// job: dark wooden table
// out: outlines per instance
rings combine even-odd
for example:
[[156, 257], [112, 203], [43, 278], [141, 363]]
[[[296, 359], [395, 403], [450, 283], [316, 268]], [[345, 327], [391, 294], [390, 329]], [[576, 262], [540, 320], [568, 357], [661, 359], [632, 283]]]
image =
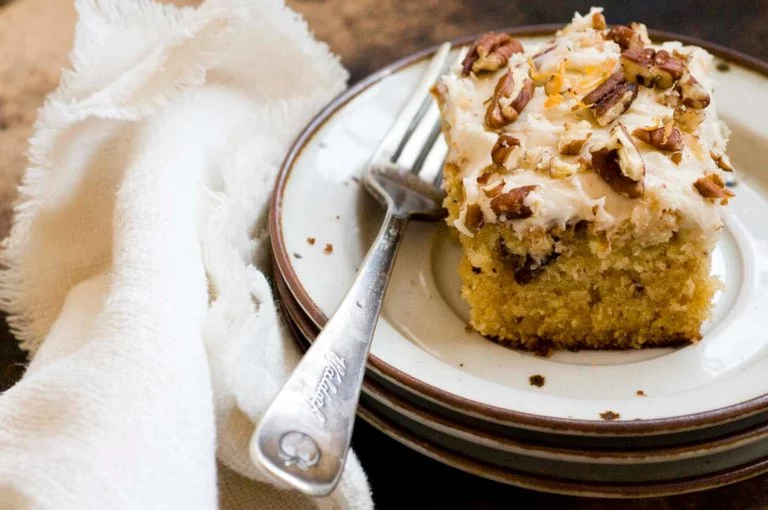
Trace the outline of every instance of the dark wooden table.
[[[446, 39], [506, 26], [567, 22], [576, 9], [586, 13], [591, 3], [569, 0], [510, 1], [500, 0], [461, 1], [457, 0], [388, 1], [384, 0], [287, 0], [290, 6], [304, 15], [316, 36], [329, 44], [350, 71], [354, 82], [382, 66], [411, 52]], [[681, 496], [630, 501], [577, 498], [545, 494], [502, 485], [471, 476], [418, 455], [359, 420], [355, 431], [354, 446], [368, 474], [377, 508], [434, 508], [449, 509], [553, 508], [595, 510], [624, 508], [634, 510], [678, 509], [747, 510], [768, 508], [768, 475], [718, 489]], [[654, 0], [610, 1], [602, 2], [609, 23], [624, 23], [634, 20], [644, 21], [649, 27], [697, 37], [722, 45], [768, 61], [768, 0], [708, 0], [671, 2]], [[0, 391], [12, 385], [23, 372], [24, 356], [4, 327], [0, 332]], [[47, 62], [29, 62], [35, 66], [45, 68]], [[0, 37], [0, 59], [4, 49]], [[0, 8], [0, 23], [5, 14]], [[0, 80], [0, 100], [3, 92]]]

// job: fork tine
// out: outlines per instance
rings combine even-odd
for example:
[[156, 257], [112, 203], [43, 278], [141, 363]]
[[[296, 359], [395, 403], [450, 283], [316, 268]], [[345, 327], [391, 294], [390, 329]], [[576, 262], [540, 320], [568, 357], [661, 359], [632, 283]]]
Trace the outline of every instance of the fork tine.
[[398, 117], [380, 144], [374, 156], [374, 160], [388, 159], [392, 161], [396, 160], [395, 155], [399, 155], [410, 136], [429, 107], [430, 97], [429, 93], [436, 80], [444, 71], [451, 49], [451, 43], [446, 42], [439, 47], [417, 87], [401, 111]]
[[421, 166], [418, 177], [425, 182], [433, 185], [439, 187], [441, 180], [440, 174], [446, 160], [448, 152], [448, 147], [444, 137], [438, 133], [437, 137], [433, 143], [431, 148], [427, 150], [426, 156]]
[[446, 156], [443, 160], [435, 177], [433, 181], [433, 185], [438, 186], [440, 185], [443, 179], [444, 174], [444, 170], [447, 159], [447, 154]]
[[411, 173], [416, 174], [420, 173], [423, 165], [434, 145], [441, 133], [441, 124], [439, 118], [433, 125], [426, 140], [422, 146], [421, 150], [411, 168]]

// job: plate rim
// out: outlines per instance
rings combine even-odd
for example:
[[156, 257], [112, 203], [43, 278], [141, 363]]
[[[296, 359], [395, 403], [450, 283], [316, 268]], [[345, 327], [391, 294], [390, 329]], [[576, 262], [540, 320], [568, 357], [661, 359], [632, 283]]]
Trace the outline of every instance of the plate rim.
[[359, 417], [384, 434], [411, 449], [434, 460], [467, 473], [497, 482], [533, 490], [565, 495], [611, 499], [629, 499], [672, 496], [718, 488], [747, 480], [768, 472], [768, 457], [718, 472], [663, 482], [640, 482], [625, 484], [605, 484], [597, 482], [575, 482], [520, 472], [465, 457], [434, 444], [379, 415], [362, 404], [358, 412]]
[[[749, 416], [768, 409], [768, 392], [749, 400], [716, 409], [674, 417], [627, 421], [602, 421], [551, 417], [501, 408], [462, 397], [433, 386], [395, 368], [370, 353], [367, 362], [379, 371], [418, 393], [450, 407], [483, 419], [561, 433], [577, 432], [589, 434], [609, 434], [618, 436], [653, 435], [710, 427]], [[370, 74], [336, 96], [311, 120], [295, 139], [281, 164], [270, 199], [268, 224], [273, 262], [283, 277], [288, 289], [309, 318], [321, 329], [328, 319], [305, 290], [294, 270], [282, 231], [282, 208], [283, 196], [293, 166], [319, 129], [332, 119], [335, 113], [367, 89], [387, 77], [425, 59], [437, 51], [440, 45], [436, 44], [405, 56]], [[757, 58], [709, 41], [665, 31], [649, 29], [649, 34], [657, 41], [676, 40], [687, 44], [700, 46], [719, 58], [746, 68], [768, 78], [768, 63]], [[532, 37], [553, 34], [563, 24], [542, 24], [497, 29], [515, 36]], [[448, 40], [453, 47], [466, 46], [476, 39], [482, 32]]]

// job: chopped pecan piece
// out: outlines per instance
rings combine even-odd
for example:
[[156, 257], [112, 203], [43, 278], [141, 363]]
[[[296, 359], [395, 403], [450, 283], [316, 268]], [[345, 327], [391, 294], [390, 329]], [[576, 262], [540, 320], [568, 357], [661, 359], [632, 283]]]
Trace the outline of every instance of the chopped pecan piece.
[[536, 185], [527, 185], [511, 189], [505, 193], [499, 195], [491, 200], [490, 207], [498, 216], [502, 216], [506, 219], [522, 219], [529, 218], [533, 213], [531, 209], [524, 202], [529, 193], [535, 189]]
[[677, 165], [679, 165], [680, 164], [682, 160], [683, 154], [682, 152], [673, 152], [670, 157], [673, 162]]
[[626, 80], [623, 72], [620, 71], [613, 74], [593, 90], [583, 97], [581, 101], [585, 106], [592, 106], [598, 102], [620, 85], [626, 82]]
[[513, 99], [512, 95], [515, 89], [513, 72], [511, 69], [501, 77], [496, 85], [494, 93], [487, 108], [485, 116], [485, 124], [492, 129], [498, 129], [516, 120], [530, 100], [534, 91], [534, 85], [533, 80], [526, 76], [518, 94]]
[[683, 105], [691, 108], [702, 109], [706, 108], [710, 102], [710, 97], [707, 91], [689, 72], [685, 71], [678, 82], [678, 86], [682, 99]]
[[631, 48], [622, 52], [620, 59], [623, 67], [626, 80], [632, 82], [647, 86], [652, 87], [656, 79], [653, 68], [655, 52], [652, 48], [643, 49]]
[[605, 97], [592, 107], [594, 116], [600, 126], [606, 126], [615, 120], [629, 108], [636, 97], [638, 93], [638, 86], [634, 83], [625, 82], [617, 87]]
[[592, 152], [592, 165], [603, 180], [616, 192], [628, 198], [637, 198], [643, 195], [644, 189], [643, 183], [630, 179], [622, 174], [619, 165], [616, 151], [608, 149], [602, 149]]
[[642, 23], [635, 22], [631, 22], [629, 26], [637, 35], [637, 36], [644, 45], [650, 45], [651, 43], [646, 25]]
[[684, 70], [683, 63], [677, 58], [671, 55], [665, 50], [659, 50], [654, 57], [654, 65], [655, 85], [662, 89], [668, 89], [678, 80], [683, 76]]
[[711, 158], [715, 161], [716, 165], [721, 169], [728, 172], [733, 172], [734, 170], [727, 155], [722, 153], [719, 153], [712, 151], [710, 153]]
[[553, 151], [547, 147], [538, 147], [534, 146], [526, 150], [521, 161], [521, 165], [528, 169], [539, 171], [548, 171], [550, 167], [553, 156]]
[[561, 155], [578, 155], [586, 142], [592, 135], [591, 126], [587, 121], [582, 121], [576, 124], [566, 122], [564, 128], [564, 132], [558, 143], [558, 150]]
[[464, 222], [467, 228], [474, 231], [478, 230], [483, 226], [484, 222], [484, 217], [481, 209], [479, 205], [474, 203], [467, 205], [465, 215], [465, 220]]
[[622, 25], [618, 25], [610, 29], [606, 35], [606, 39], [610, 39], [617, 43], [620, 47], [624, 49], [629, 48], [631, 43], [634, 32], [627, 26]]
[[591, 151], [592, 159], [592, 165], [603, 180], [616, 192], [628, 198], [637, 198], [643, 195], [644, 189], [645, 166], [639, 151], [632, 141], [626, 129], [621, 123], [611, 130], [611, 138], [602, 146]]
[[670, 88], [659, 97], [658, 99], [660, 103], [666, 106], [672, 107], [676, 107], [680, 105], [682, 100], [679, 92], [674, 88]]
[[627, 81], [636, 82], [649, 87], [655, 86], [664, 89], [670, 88], [679, 79], [683, 76], [684, 67], [681, 61], [664, 50], [656, 51], [651, 48], [640, 49], [632, 48], [622, 51], [621, 60]]
[[651, 43], [645, 25], [638, 23], [631, 23], [630, 26], [618, 26], [614, 27], [606, 34], [606, 38], [614, 41], [623, 49], [637, 49], [641, 50]]
[[483, 189], [484, 192], [486, 196], [490, 198], [494, 198], [500, 195], [503, 189], [504, 185], [504, 183], [502, 179], [501, 181], [493, 187], [489, 189]]
[[607, 27], [606, 20], [603, 14], [599, 12], [592, 13], [591, 19], [593, 28], [596, 30], [605, 30]]
[[699, 193], [706, 199], [720, 200], [721, 204], [726, 204], [729, 198], [735, 195], [725, 187], [725, 183], [720, 175], [712, 173], [698, 179], [694, 182], [694, 186]]
[[606, 34], [606, 38], [614, 41], [623, 49], [642, 49], [645, 45], [642, 40], [642, 36], [630, 27], [621, 25], [614, 27]]
[[684, 137], [681, 131], [670, 123], [664, 126], [656, 128], [637, 128], [631, 134], [644, 142], [649, 144], [659, 149], [667, 151], [681, 151], [685, 142]]
[[491, 157], [494, 164], [501, 166], [505, 163], [509, 156], [516, 148], [520, 147], [521, 144], [519, 139], [507, 133], [500, 134], [491, 151]]
[[476, 178], [476, 182], [481, 185], [483, 185], [487, 184], [489, 180], [492, 175], [492, 173], [488, 172], [484, 172]]
[[579, 171], [581, 167], [579, 163], [569, 163], [557, 157], [554, 157], [551, 162], [549, 172], [551, 177], [555, 179], [560, 179], [569, 177]]
[[673, 117], [675, 122], [682, 127], [686, 131], [693, 133], [703, 121], [706, 115], [703, 110], [679, 105], [674, 111]]
[[468, 76], [472, 72], [478, 74], [485, 71], [491, 72], [497, 70], [506, 65], [510, 56], [515, 53], [523, 53], [523, 47], [519, 41], [504, 33], [498, 33], [490, 32], [483, 35], [476, 40], [469, 49], [462, 63], [462, 71], [464, 76]]

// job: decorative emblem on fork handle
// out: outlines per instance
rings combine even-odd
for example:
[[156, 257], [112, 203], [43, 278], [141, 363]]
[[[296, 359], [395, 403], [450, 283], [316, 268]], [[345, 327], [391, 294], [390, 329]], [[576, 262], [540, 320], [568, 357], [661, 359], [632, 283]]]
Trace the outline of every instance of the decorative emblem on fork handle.
[[291, 431], [281, 435], [279, 446], [280, 449], [279, 454], [281, 458], [285, 460], [285, 466], [297, 465], [301, 470], [307, 470], [318, 463], [321, 454], [316, 442], [309, 436], [303, 432], [295, 431]]

